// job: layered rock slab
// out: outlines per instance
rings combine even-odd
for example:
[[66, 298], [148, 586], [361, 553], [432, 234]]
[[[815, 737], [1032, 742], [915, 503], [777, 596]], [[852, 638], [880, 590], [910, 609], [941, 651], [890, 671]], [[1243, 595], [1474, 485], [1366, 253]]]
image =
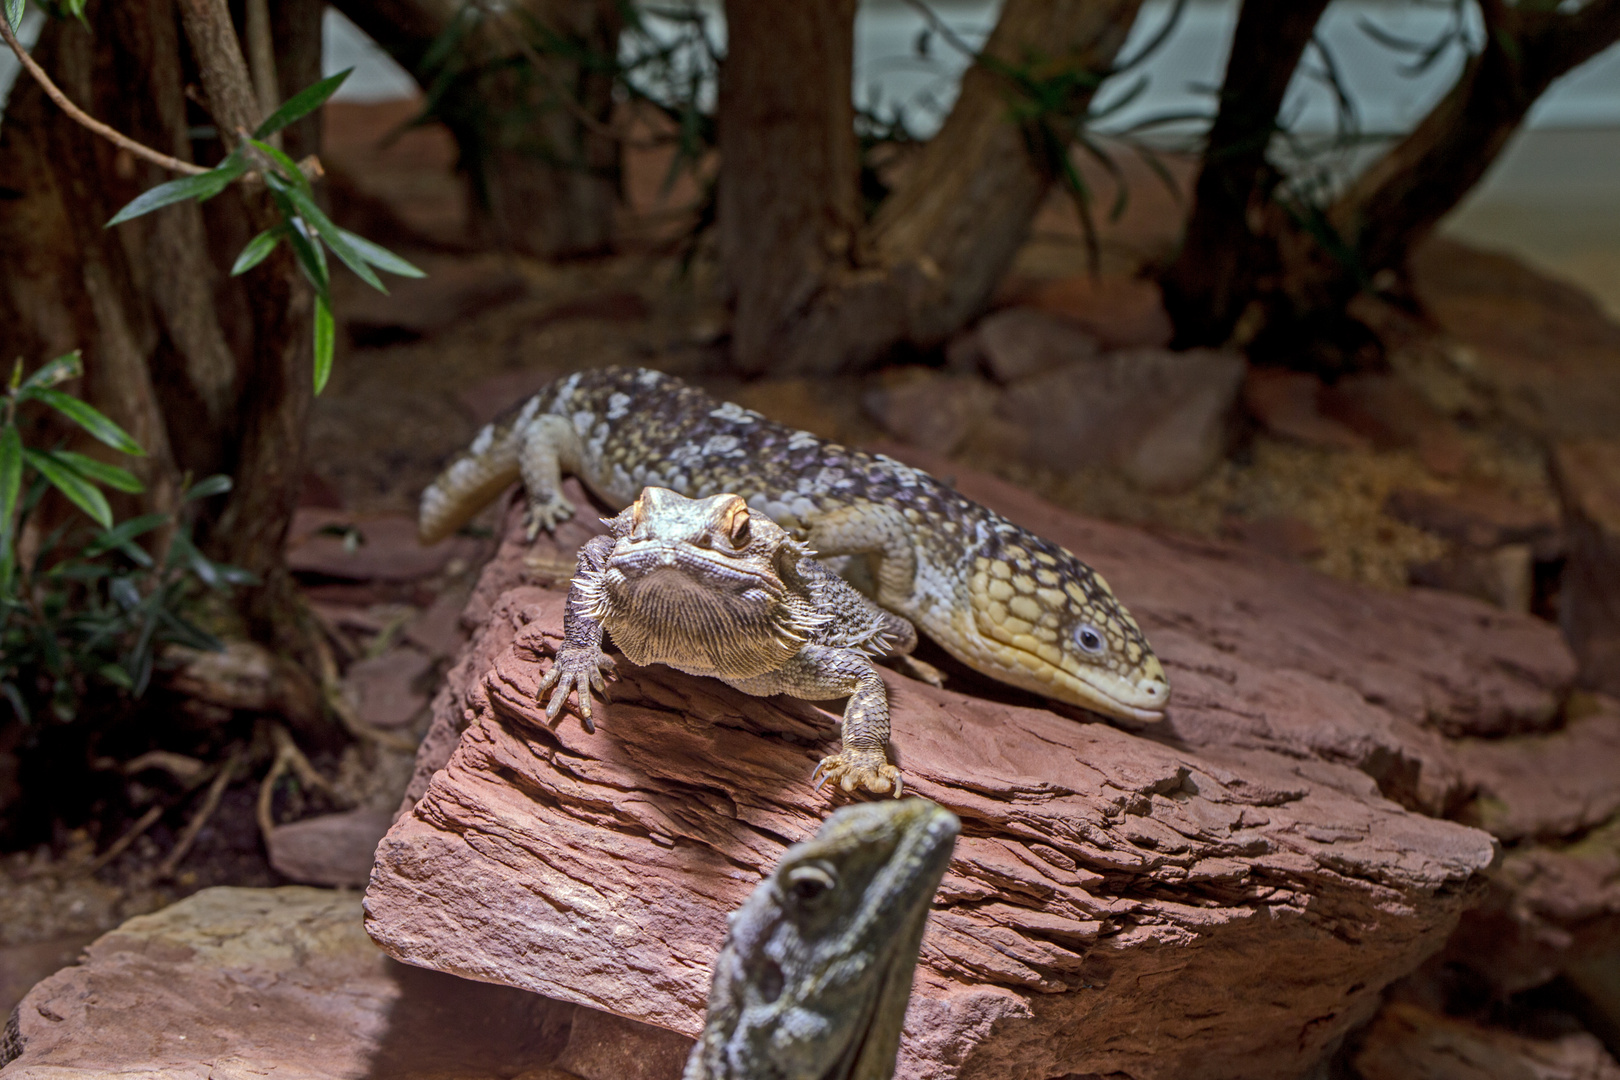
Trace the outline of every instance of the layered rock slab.
[[[904, 1077], [1037, 1076], [1120, 1071], [1136, 1077], [1296, 1074], [1377, 1007], [1379, 989], [1441, 944], [1461, 909], [1470, 880], [1492, 860], [1492, 840], [1472, 829], [1415, 815], [1380, 797], [1369, 779], [1347, 767], [1255, 750], [1184, 751], [1038, 709], [970, 697], [891, 677], [898, 756], [913, 791], [952, 808], [966, 826], [926, 939], [901, 1056]], [[483, 683], [480, 707], [446, 767], [383, 841], [367, 898], [368, 930], [387, 952], [407, 962], [528, 989], [694, 1035], [701, 1025], [710, 963], [724, 933], [724, 919], [792, 843], [814, 832], [829, 807], [807, 780], [836, 731], [833, 717], [803, 703], [750, 697], [661, 668], [622, 668], [605, 720], [588, 736], [570, 716], [548, 729], [533, 697], [545, 654], [560, 640], [561, 594], [528, 588], [512, 595], [507, 617], [524, 622]]]
[[[302, 887], [275, 889], [214, 888], [149, 915], [134, 918], [90, 944], [82, 961], [40, 982], [16, 1008], [7, 1040], [0, 1040], [0, 1075], [9, 1080], [242, 1080], [269, 1076], [286, 1080], [498, 1080], [647, 1080], [674, 1074], [685, 1056], [685, 1039], [509, 988], [465, 983], [451, 976], [399, 965], [379, 952], [362, 931], [359, 895]], [[637, 1060], [625, 1060], [624, 1047], [634, 1047]]]
[[[1478, 763], [1458, 758], [1447, 732], [1487, 735], [1554, 729], [1575, 665], [1552, 626], [1443, 594], [1379, 595], [1231, 546], [1184, 541], [1076, 518], [983, 474], [904, 453], [1010, 517], [1083, 553], [1132, 605], [1170, 669], [1177, 697], [1167, 721], [1129, 735], [952, 667], [949, 685], [975, 697], [891, 677], [898, 759], [914, 790], [953, 808], [968, 825], [925, 948], [899, 1075], [1031, 1077], [1117, 1071], [1137, 1077], [1296, 1074], [1377, 1007], [1377, 991], [1441, 945], [1494, 848], [1487, 835], [1409, 811], [1443, 812], [1479, 788]], [[835, 740], [836, 717], [799, 702], [755, 699], [663, 669], [626, 666], [595, 737], [569, 716], [547, 727], [532, 692], [560, 632], [562, 593], [523, 582], [565, 577], [569, 550], [590, 533], [576, 520], [566, 536], [525, 549], [513, 521], [507, 543], [486, 572], [463, 621], [480, 629], [439, 695], [410, 808], [380, 846], [368, 902], [371, 933], [401, 959], [579, 1002], [690, 1034], [700, 1027], [709, 963], [723, 933], [723, 916], [829, 808], [807, 788], [810, 769]]]

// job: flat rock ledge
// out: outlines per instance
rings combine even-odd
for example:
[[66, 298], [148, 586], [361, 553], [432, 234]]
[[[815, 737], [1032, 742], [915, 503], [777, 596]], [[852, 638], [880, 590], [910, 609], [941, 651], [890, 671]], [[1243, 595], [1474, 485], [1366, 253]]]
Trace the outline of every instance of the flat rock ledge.
[[[1165, 660], [1177, 695], [1166, 722], [1125, 731], [950, 668], [947, 690], [888, 675], [897, 751], [910, 790], [953, 809], [965, 827], [924, 942], [898, 1076], [1043, 1078], [1088, 1072], [1145, 1078], [1300, 1075], [1378, 1010], [1381, 990], [1443, 945], [1498, 851], [1491, 834], [1436, 816], [1465, 806], [1489, 780], [1453, 739], [1556, 732], [1575, 664], [1552, 626], [1440, 593], [1376, 594], [1240, 548], [1157, 537], [1068, 515], [995, 480], [924, 460], [972, 496], [1082, 554], [1126, 597]], [[556, 544], [521, 545], [515, 523], [466, 612], [475, 636], [439, 696], [413, 794], [381, 846], [366, 897], [367, 930], [385, 951], [403, 961], [606, 1011], [690, 1036], [701, 1029], [711, 961], [733, 910], [791, 844], [814, 832], [834, 802], [808, 785], [813, 765], [836, 741], [836, 715], [791, 699], [755, 699], [663, 667], [620, 666], [605, 716], [589, 736], [570, 713], [548, 726], [534, 691], [560, 635], [563, 593], [525, 580], [555, 574], [589, 529], [573, 523]]]

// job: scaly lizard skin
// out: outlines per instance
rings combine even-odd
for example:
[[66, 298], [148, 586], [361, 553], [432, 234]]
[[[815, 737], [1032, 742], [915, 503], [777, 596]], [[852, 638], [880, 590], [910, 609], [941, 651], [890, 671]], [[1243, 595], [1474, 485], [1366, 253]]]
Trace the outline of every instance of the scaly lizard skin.
[[837, 783], [846, 791], [902, 792], [900, 773], [885, 757], [891, 722], [885, 686], [869, 657], [910, 652], [918, 640], [911, 624], [873, 604], [769, 519], [753, 513], [741, 497], [728, 493], [694, 501], [664, 488], [648, 487], [635, 502], [608, 523], [610, 532], [583, 545], [564, 615], [564, 642], [538, 692], [551, 695], [546, 714], [553, 719], [577, 689], [581, 722], [594, 732], [590, 688], [602, 689], [603, 630], [634, 664], [663, 663], [692, 674], [714, 677], [757, 697], [781, 693], [815, 701], [848, 696], [843, 718], [841, 752], [821, 760], [812, 779]]
[[715, 961], [705, 1028], [688, 1060], [683, 1080], [888, 1080], [893, 1075], [902, 1025], [930, 904], [950, 858], [960, 822], [950, 812], [928, 801], [911, 800], [849, 806], [834, 813], [812, 839], [788, 849], [774, 873], [730, 917], [729, 933]]
[[560, 493], [562, 473], [574, 474], [610, 506], [624, 507], [650, 484], [698, 498], [733, 491], [824, 557], [865, 556], [878, 605], [905, 618], [965, 664], [1006, 683], [1119, 718], [1160, 720], [1170, 693], [1161, 665], [1136, 623], [1099, 575], [1065, 548], [1033, 535], [920, 471], [881, 455], [866, 454], [784, 426], [732, 403], [723, 403], [671, 376], [648, 370], [616, 368], [578, 373], [557, 381], [524, 403], [509, 420], [488, 426], [423, 494], [419, 522], [423, 543], [449, 535], [520, 476], [528, 493], [530, 536], [570, 516], [575, 509]]

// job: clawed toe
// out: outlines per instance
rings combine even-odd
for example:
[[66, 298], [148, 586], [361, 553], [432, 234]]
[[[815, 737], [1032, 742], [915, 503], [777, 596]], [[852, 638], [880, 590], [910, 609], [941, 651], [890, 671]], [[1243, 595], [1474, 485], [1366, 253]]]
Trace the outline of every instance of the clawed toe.
[[881, 752], [846, 752], [828, 756], [818, 764], [812, 775], [815, 791], [819, 792], [830, 780], [848, 794], [861, 789], [877, 794], [891, 794], [898, 799], [903, 793], [903, 779], [898, 768], [888, 763]]

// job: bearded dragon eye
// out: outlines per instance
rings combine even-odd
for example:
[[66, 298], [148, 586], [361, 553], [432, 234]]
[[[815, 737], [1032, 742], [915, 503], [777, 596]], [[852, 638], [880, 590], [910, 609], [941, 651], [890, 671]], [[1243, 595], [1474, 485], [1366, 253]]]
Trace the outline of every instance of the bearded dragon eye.
[[787, 875], [787, 885], [797, 899], [802, 902], [812, 902], [836, 886], [836, 878], [828, 869], [819, 865], [809, 864], [793, 868]]
[[731, 539], [734, 545], [739, 548], [745, 547], [749, 542], [751, 535], [750, 515], [745, 511], [740, 511], [732, 518]]

